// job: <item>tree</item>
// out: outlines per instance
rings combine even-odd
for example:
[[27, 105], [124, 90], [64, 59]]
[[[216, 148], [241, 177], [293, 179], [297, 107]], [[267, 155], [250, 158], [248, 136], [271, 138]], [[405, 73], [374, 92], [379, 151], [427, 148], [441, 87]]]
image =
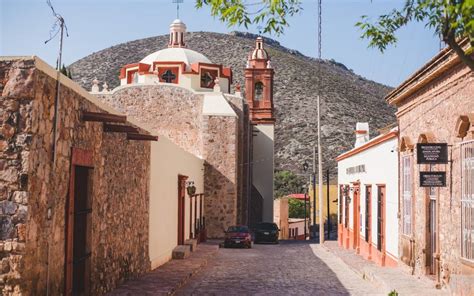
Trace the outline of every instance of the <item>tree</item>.
[[60, 70], [61, 73], [67, 77], [71, 79], [72, 79], [72, 75], [70, 70], [66, 68], [67, 67], [63, 64]]
[[229, 26], [242, 25], [247, 28], [251, 24], [264, 24], [263, 33], [274, 33], [278, 35], [284, 32], [284, 28], [288, 26], [287, 17], [292, 16], [298, 13], [302, 10], [300, 0], [259, 0], [250, 3], [246, 0], [196, 0], [196, 8], [202, 8], [204, 5], [210, 7], [212, 16], [217, 17], [223, 22], [227, 23]]
[[[289, 199], [288, 200], [288, 209], [289, 207], [288, 213], [288, 217], [291, 218], [305, 218], [304, 203], [304, 201], [292, 198], [291, 198]], [[306, 211], [306, 218], [310, 216], [310, 212], [309, 206], [307, 206]]]
[[[397, 40], [396, 33], [399, 29], [411, 22], [424, 22], [427, 27], [433, 29], [442, 39], [459, 57], [470, 69], [474, 71], [474, 59], [471, 55], [474, 44], [474, 0], [405, 0], [404, 6], [400, 9], [393, 9], [390, 13], [379, 16], [377, 20], [373, 22], [365, 15], [361, 17], [361, 21], [355, 24], [363, 31], [361, 37], [369, 40], [369, 47], [373, 47], [377, 48], [382, 52], [386, 50], [387, 46], [396, 44]], [[465, 52], [458, 43], [465, 38], [468, 38], [471, 45], [469, 51]]]
[[302, 188], [305, 183], [303, 179], [292, 172], [284, 170], [276, 172], [274, 177], [275, 193], [274, 197], [279, 198], [290, 195], [290, 194], [297, 193], [301, 192]]

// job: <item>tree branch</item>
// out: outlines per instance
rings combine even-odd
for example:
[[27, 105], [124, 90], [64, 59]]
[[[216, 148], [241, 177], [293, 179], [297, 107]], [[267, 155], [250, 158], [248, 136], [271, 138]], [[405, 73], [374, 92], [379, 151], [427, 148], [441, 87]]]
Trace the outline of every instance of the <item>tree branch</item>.
[[472, 71], [474, 71], [474, 59], [467, 55], [458, 43], [456, 42], [454, 34], [450, 33], [449, 33], [445, 35], [443, 39], [449, 46], [459, 57], [463, 63], [467, 65], [471, 70]]

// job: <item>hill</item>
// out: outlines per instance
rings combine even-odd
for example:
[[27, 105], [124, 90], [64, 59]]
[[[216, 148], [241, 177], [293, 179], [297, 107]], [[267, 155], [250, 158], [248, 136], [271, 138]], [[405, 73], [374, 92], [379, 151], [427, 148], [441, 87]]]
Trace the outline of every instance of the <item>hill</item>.
[[[345, 151], [352, 148], [355, 140], [354, 128], [357, 121], [369, 121], [372, 136], [376, 135], [376, 130], [395, 122], [394, 109], [387, 105], [383, 98], [390, 88], [357, 75], [342, 64], [334, 61], [319, 60], [305, 56], [298, 52], [281, 46], [277, 41], [265, 38], [266, 48], [272, 59], [272, 65], [275, 69], [274, 102], [276, 113], [275, 152], [275, 165], [278, 170], [285, 169], [301, 173], [304, 159], [311, 163], [312, 147], [317, 142], [316, 125], [316, 95], [320, 84], [322, 124], [323, 161], [325, 169], [330, 167], [332, 179], [336, 176], [337, 171], [335, 157]], [[110, 89], [119, 85], [119, 70], [123, 65], [137, 62], [150, 53], [166, 47], [169, 35], [165, 35], [127, 42], [113, 46], [85, 57], [70, 65], [73, 79], [90, 91], [92, 79], [96, 78], [101, 82], [106, 81]], [[243, 71], [249, 51], [253, 49], [256, 35], [239, 32], [225, 34], [206, 32], [187, 32], [186, 40], [188, 48], [201, 52], [213, 62], [232, 67], [235, 82], [243, 84]]]

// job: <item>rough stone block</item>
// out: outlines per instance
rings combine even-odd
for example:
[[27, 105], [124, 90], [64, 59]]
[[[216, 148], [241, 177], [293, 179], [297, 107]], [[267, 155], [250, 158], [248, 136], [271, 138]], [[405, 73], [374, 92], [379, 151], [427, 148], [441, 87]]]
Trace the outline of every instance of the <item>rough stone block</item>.
[[184, 259], [188, 257], [191, 251], [189, 245], [178, 245], [173, 249], [172, 256], [173, 259]]
[[0, 214], [7, 215], [11, 215], [15, 213], [17, 209], [17, 205], [13, 202], [11, 201], [5, 200], [0, 202]]
[[189, 239], [187, 240], [186, 240], [184, 244], [190, 246], [190, 251], [193, 252], [197, 249], [197, 240], [195, 239]]

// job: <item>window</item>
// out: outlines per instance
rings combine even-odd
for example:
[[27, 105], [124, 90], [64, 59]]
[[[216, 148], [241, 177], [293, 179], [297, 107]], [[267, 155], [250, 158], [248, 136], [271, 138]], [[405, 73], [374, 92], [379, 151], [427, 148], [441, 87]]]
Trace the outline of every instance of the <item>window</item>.
[[255, 94], [254, 99], [255, 101], [259, 101], [262, 100], [263, 94], [263, 88], [264, 86], [262, 82], [257, 82], [255, 85]]
[[461, 144], [461, 167], [462, 165], [461, 174], [462, 185], [461, 204], [461, 236], [462, 234], [461, 243], [461, 256], [469, 260], [474, 260], [474, 141], [470, 141]]
[[167, 83], [171, 83], [178, 84], [179, 76], [179, 68], [177, 67], [158, 67], [158, 77], [160, 82]]
[[402, 230], [403, 234], [410, 235], [412, 232], [412, 196], [413, 192], [412, 187], [412, 155], [407, 155], [402, 157], [402, 189], [403, 207], [403, 211]]
[[216, 77], [218, 76], [218, 71], [216, 70], [206, 69], [202, 69], [201, 72], [201, 87], [206, 88], [213, 88], [215, 84]]
[[137, 83], [139, 81], [134, 81], [139, 78], [135, 78], [138, 77], [138, 70], [131, 70], [127, 71], [127, 84]]

